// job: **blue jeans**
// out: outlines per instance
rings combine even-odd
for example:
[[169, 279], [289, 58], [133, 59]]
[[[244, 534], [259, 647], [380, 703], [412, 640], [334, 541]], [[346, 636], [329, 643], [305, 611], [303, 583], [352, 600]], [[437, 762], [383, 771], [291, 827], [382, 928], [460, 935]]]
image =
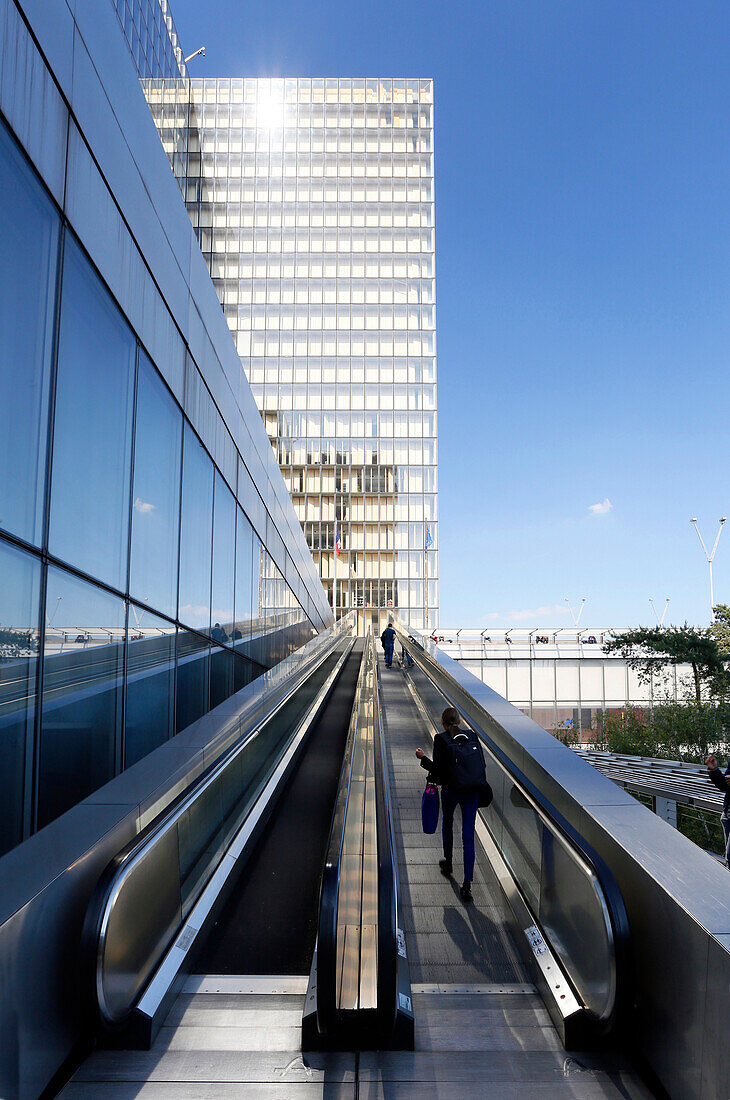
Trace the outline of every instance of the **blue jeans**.
[[394, 648], [393, 644], [384, 646], [385, 659], [386, 665], [390, 667], [392, 664]]
[[475, 822], [478, 806], [478, 797], [477, 792], [459, 795], [442, 786], [441, 794], [442, 828], [444, 856], [448, 862], [452, 863], [453, 841], [453, 818], [457, 805], [461, 807], [463, 851], [464, 853], [464, 881], [472, 882], [475, 857]]

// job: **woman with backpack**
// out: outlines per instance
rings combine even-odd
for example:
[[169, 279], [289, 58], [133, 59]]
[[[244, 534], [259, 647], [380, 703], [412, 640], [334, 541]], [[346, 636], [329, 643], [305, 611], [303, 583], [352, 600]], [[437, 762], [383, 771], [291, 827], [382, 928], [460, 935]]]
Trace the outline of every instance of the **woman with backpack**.
[[461, 807], [464, 866], [464, 880], [459, 894], [466, 904], [473, 900], [471, 890], [475, 857], [475, 821], [478, 807], [491, 801], [491, 792], [486, 781], [485, 764], [480, 742], [474, 731], [462, 729], [459, 725], [459, 714], [455, 707], [446, 707], [440, 719], [445, 731], [437, 733], [434, 739], [433, 760], [429, 759], [421, 748], [416, 749], [416, 756], [429, 774], [429, 781], [441, 786], [442, 829], [444, 856], [439, 862], [440, 871], [447, 877], [452, 876], [453, 820], [457, 805]]

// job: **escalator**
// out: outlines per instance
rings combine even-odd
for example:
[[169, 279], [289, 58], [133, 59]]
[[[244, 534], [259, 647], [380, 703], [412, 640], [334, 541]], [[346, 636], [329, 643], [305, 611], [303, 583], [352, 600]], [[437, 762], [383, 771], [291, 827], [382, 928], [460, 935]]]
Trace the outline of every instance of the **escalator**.
[[382, 742], [376, 725], [375, 662], [373, 638], [352, 639], [341, 624], [296, 662], [288, 678], [261, 688], [260, 702], [247, 696], [225, 705], [223, 751], [108, 865], [95, 890], [86, 917], [81, 954], [91, 1028], [102, 1044], [146, 1049], [153, 1044], [181, 990], [198, 974], [245, 979], [283, 977], [308, 989], [304, 1032], [310, 1047], [336, 1047], [362, 1027], [373, 1045], [399, 1040], [412, 1045], [412, 1014], [397, 1007], [399, 992], [410, 1009], [407, 975], [398, 961], [397, 878]]
[[316, 939], [320, 881], [363, 650], [363, 640], [357, 640], [350, 653], [325, 708], [312, 727], [305, 753], [300, 757], [279, 796], [267, 826], [220, 915], [212, 925], [194, 963], [195, 972], [206, 974], [245, 974], [292, 975], [309, 973]]

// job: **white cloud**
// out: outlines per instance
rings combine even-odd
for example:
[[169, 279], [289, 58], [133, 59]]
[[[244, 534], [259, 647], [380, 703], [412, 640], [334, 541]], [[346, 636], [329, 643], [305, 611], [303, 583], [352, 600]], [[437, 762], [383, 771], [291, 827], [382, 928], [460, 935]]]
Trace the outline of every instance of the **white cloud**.
[[589, 506], [588, 510], [594, 515], [603, 515], [608, 513], [613, 507], [612, 503], [609, 498], [606, 497], [602, 502], [595, 503]]
[[483, 616], [484, 621], [494, 621], [499, 620], [500, 616], [498, 612], [491, 612], [493, 613], [488, 613]]
[[134, 502], [134, 508], [138, 513], [145, 514], [151, 513], [152, 511], [156, 510], [156, 506], [152, 503], [146, 502], [137, 497]]
[[515, 610], [510, 611], [506, 617], [509, 620], [517, 622], [521, 621], [530, 620], [536, 622], [540, 620], [545, 621], [556, 615], [564, 616], [568, 613], [566, 606], [559, 605], [544, 605], [534, 608]]

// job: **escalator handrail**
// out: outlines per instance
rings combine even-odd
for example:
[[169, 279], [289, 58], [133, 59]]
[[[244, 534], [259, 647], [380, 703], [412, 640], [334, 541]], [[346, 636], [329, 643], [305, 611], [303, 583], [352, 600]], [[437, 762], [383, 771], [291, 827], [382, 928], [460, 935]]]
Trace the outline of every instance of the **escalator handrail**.
[[317, 1021], [320, 1034], [331, 1033], [338, 1021], [337, 994], [338, 964], [338, 912], [342, 867], [342, 858], [351, 785], [354, 750], [357, 739], [361, 707], [368, 704], [364, 698], [369, 672], [372, 677], [374, 787], [378, 881], [378, 895], [376, 1031], [385, 1039], [391, 1034], [396, 1023], [398, 980], [397, 912], [397, 863], [384, 750], [383, 729], [380, 719], [377, 664], [374, 640], [370, 632], [366, 638], [338, 791], [322, 879], [317, 946]]
[[374, 728], [378, 874], [377, 1000], [379, 1018], [378, 1027], [384, 1037], [391, 1033], [395, 1025], [398, 1009], [398, 940], [397, 933], [398, 911], [398, 873], [383, 729], [380, 710], [379, 673], [372, 639], [372, 654], [375, 673], [373, 682], [374, 702]]
[[610, 867], [593, 847], [552, 803], [529, 777], [510, 758], [453, 694], [453, 686], [469, 697], [476, 711], [484, 714], [490, 722], [500, 725], [450, 674], [428, 651], [422, 641], [417, 641], [417, 632], [396, 621], [394, 626], [404, 647], [427, 677], [448, 702], [466, 714], [471, 724], [475, 726], [491, 755], [523, 795], [538, 811], [541, 817], [569, 853], [579, 857], [590, 870], [600, 888], [609, 933], [613, 948], [614, 965], [610, 1006], [597, 1021], [606, 1034], [614, 1029], [620, 1021], [624, 1007], [629, 1004], [631, 995], [630, 928], [623, 896]]
[[113, 1030], [123, 1023], [133, 1006], [121, 1019], [109, 1010], [104, 990], [103, 962], [105, 955], [106, 935], [114, 902], [120, 893], [128, 876], [151, 848], [165, 837], [184, 814], [231, 764], [232, 760], [248, 746], [301, 688], [307, 679], [328, 659], [345, 634], [333, 631], [327, 643], [313, 655], [311, 660], [293, 670], [291, 684], [275, 700], [263, 714], [256, 714], [252, 725], [238, 736], [233, 744], [215, 760], [166, 806], [164, 810], [143, 829], [111, 860], [98, 882], [87, 909], [82, 939], [82, 953], [86, 958], [93, 954], [94, 998], [101, 1024]]
[[358, 721], [364, 693], [367, 665], [367, 642], [362, 655], [337, 793], [321, 880], [317, 941], [317, 1026], [321, 1035], [332, 1033], [337, 1021], [337, 975], [338, 907], [345, 829], [350, 794], [354, 753], [358, 730]]

